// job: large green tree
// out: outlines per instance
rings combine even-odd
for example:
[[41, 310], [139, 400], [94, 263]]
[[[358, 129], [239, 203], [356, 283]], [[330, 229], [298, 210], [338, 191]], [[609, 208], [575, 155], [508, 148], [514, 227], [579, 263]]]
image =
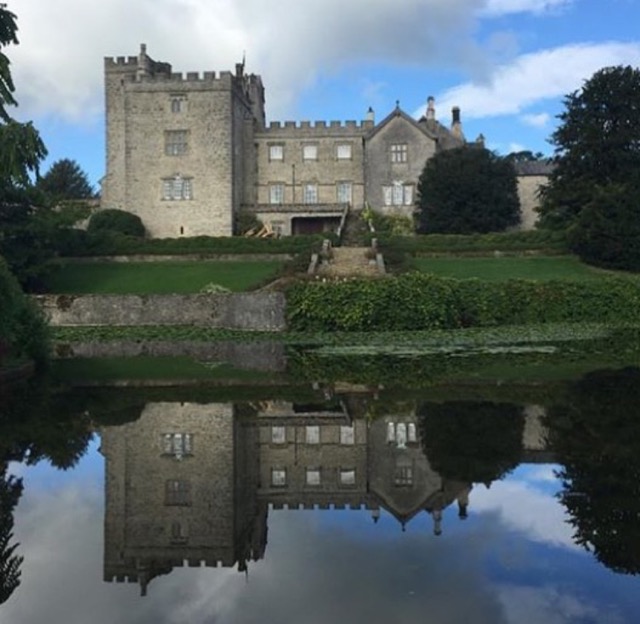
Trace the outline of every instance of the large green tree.
[[94, 196], [94, 191], [89, 181], [88, 175], [82, 169], [76, 161], [69, 159], [60, 159], [52, 164], [48, 171], [38, 180], [37, 187], [47, 195], [54, 204], [66, 200], [78, 200], [90, 198]]
[[585, 82], [582, 88], [566, 96], [564, 101], [565, 109], [559, 116], [560, 124], [550, 139], [555, 148], [555, 168], [542, 195], [540, 226], [562, 228], [575, 224], [580, 215], [595, 197], [598, 188], [604, 188], [614, 184], [626, 184], [630, 176], [640, 169], [640, 70], [632, 67], [615, 66], [601, 69]]
[[490, 151], [479, 147], [463, 147], [455, 149], [443, 151], [427, 161], [418, 183], [419, 229], [422, 233], [451, 233], [462, 234], [502, 231], [519, 223], [520, 209], [515, 170], [512, 163]]
[[0, 255], [4, 256], [10, 268], [16, 275], [23, 286], [29, 287], [36, 283], [48, 260], [53, 254], [52, 234], [48, 216], [44, 211], [34, 208], [35, 198], [31, 176], [37, 176], [40, 162], [46, 156], [46, 148], [32, 123], [20, 123], [12, 119], [6, 108], [18, 105], [13, 95], [15, 90], [10, 69], [10, 63], [4, 51], [7, 45], [18, 44], [16, 16], [6, 9], [6, 5], [0, 3]]

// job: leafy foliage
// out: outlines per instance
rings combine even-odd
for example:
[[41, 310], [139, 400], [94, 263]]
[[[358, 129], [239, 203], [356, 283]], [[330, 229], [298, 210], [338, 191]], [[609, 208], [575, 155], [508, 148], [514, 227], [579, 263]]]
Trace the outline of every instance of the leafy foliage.
[[435, 329], [557, 322], [640, 322], [640, 291], [637, 280], [616, 278], [593, 282], [508, 280], [503, 282], [485, 282], [473, 279], [459, 280], [418, 273], [407, 273], [392, 279], [369, 280], [363, 279], [349, 279], [338, 281], [307, 281], [292, 285], [287, 292], [287, 311], [290, 328], [302, 331], [393, 331]]
[[520, 217], [520, 210], [515, 171], [513, 164], [486, 149], [464, 147], [440, 152], [428, 160], [418, 183], [419, 230], [424, 233], [448, 233], [467, 234], [477, 232], [501, 231], [518, 224]]
[[0, 510], [0, 605], [8, 600], [20, 583], [21, 572], [20, 568], [23, 561], [23, 557], [16, 555], [17, 543], [11, 543], [13, 536], [13, 511], [21, 496], [23, 488], [22, 480], [6, 474], [6, 463], [0, 462]]
[[638, 405], [640, 401], [640, 370], [635, 367], [617, 372], [609, 371], [591, 374], [575, 384], [569, 394], [567, 404], [553, 409], [547, 420], [550, 433], [549, 446], [563, 466], [559, 474], [564, 487], [558, 497], [566, 507], [574, 530], [574, 539], [587, 550], [592, 551], [600, 562], [617, 572], [640, 575], [640, 442], [640, 427], [637, 416]]
[[48, 330], [40, 310], [22, 292], [16, 280], [10, 272], [0, 256], [0, 308], [2, 321], [0, 325], [0, 366], [4, 359], [13, 359], [30, 358], [41, 364], [46, 363], [48, 356], [49, 342]]
[[580, 212], [573, 227], [569, 230], [569, 240], [575, 252], [586, 262], [607, 268], [622, 269], [640, 271], [640, 177], [636, 175], [624, 184], [610, 184], [604, 187], [597, 187], [594, 191], [594, 197]]
[[640, 68], [618, 66], [601, 69], [585, 82], [583, 88], [566, 96], [564, 101], [565, 109], [559, 116], [560, 124], [550, 139], [555, 146], [555, 168], [543, 193], [540, 211], [540, 224], [545, 227], [563, 228], [571, 225], [594, 198], [597, 187], [606, 187], [611, 184], [623, 184], [640, 169]]
[[90, 183], [87, 175], [76, 161], [69, 159], [60, 159], [52, 164], [50, 168], [37, 182], [37, 187], [47, 195], [53, 203], [57, 203], [63, 200], [80, 199], [84, 199], [91, 198], [94, 194], [94, 190]]
[[419, 428], [425, 453], [432, 467], [445, 478], [460, 480], [465, 482], [489, 484], [502, 478], [519, 464], [522, 456], [522, 438], [524, 423], [522, 408], [516, 405], [472, 402], [448, 402], [444, 403], [425, 403], [418, 408]]
[[122, 210], [114, 209], [105, 209], [94, 213], [90, 218], [88, 228], [88, 233], [109, 232], [134, 237], [143, 237], [145, 234], [145, 229], [140, 217], [131, 213]]

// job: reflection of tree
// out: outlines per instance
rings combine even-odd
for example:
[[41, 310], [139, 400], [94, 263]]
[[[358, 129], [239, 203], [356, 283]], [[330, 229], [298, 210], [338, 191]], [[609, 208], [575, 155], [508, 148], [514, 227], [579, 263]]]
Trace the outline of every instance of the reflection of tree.
[[18, 543], [11, 544], [13, 536], [13, 511], [21, 495], [23, 486], [21, 480], [6, 474], [6, 463], [0, 471], [0, 604], [6, 602], [20, 583], [20, 568], [23, 558], [15, 554]]
[[568, 406], [550, 410], [548, 421], [551, 448], [564, 468], [560, 472], [563, 489], [559, 496], [569, 513], [571, 525], [575, 528], [574, 539], [588, 550], [592, 551], [600, 562], [617, 572], [636, 574], [640, 573], [640, 423], [638, 419], [640, 407], [640, 369], [627, 369], [623, 371], [599, 373], [588, 375], [575, 385], [571, 392]]
[[432, 467], [444, 477], [465, 482], [481, 482], [487, 484], [502, 477], [519, 464], [522, 453], [522, 440], [524, 419], [521, 407], [508, 404], [497, 404], [486, 402], [423, 403], [418, 410], [423, 448]]

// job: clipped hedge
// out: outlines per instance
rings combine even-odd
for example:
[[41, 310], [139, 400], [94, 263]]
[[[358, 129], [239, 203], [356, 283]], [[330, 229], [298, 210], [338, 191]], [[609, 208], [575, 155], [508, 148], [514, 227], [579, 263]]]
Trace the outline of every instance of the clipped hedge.
[[161, 239], [144, 239], [108, 232], [90, 233], [79, 230], [66, 230], [61, 237], [59, 249], [60, 256], [73, 257], [131, 255], [189, 255], [193, 254], [210, 255], [241, 254], [295, 254], [310, 250], [328, 236], [297, 236], [278, 238], [212, 237], [205, 236]]
[[463, 235], [443, 234], [418, 235], [411, 237], [401, 237], [385, 235], [384, 231], [378, 234], [380, 247], [385, 252], [390, 251], [403, 252], [416, 255], [434, 253], [470, 253], [493, 252], [556, 251], [560, 253], [568, 252], [566, 237], [563, 231], [542, 230], [521, 231]]
[[105, 209], [95, 213], [90, 217], [88, 225], [88, 232], [94, 234], [100, 232], [111, 232], [123, 235], [135, 237], [143, 237], [145, 234], [145, 229], [140, 217], [128, 212], [116, 209]]
[[617, 278], [595, 282], [587, 282], [510, 280], [502, 282], [487, 282], [474, 279], [460, 280], [419, 273], [407, 273], [394, 278], [376, 280], [346, 279], [335, 281], [315, 280], [296, 283], [287, 290], [287, 308], [289, 328], [300, 331], [394, 331], [444, 329], [558, 322], [640, 323], [640, 280]]

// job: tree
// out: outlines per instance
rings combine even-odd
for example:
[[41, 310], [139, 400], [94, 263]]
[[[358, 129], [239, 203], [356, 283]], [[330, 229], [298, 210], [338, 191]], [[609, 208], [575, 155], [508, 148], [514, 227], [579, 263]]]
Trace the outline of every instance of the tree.
[[13, 511], [19, 500], [23, 489], [22, 480], [6, 473], [6, 463], [0, 465], [0, 604], [5, 603], [20, 584], [22, 557], [15, 554], [18, 544], [12, 543], [13, 533]]
[[548, 414], [549, 446], [562, 467], [559, 472], [562, 483], [559, 499], [566, 507], [576, 542], [594, 555], [602, 564], [619, 573], [640, 574], [640, 434], [640, 430], [636, 414], [640, 395], [640, 372], [634, 368], [617, 371], [605, 371], [587, 375], [570, 389], [566, 405], [553, 408]]
[[45, 193], [54, 204], [64, 200], [74, 200], [91, 198], [94, 194], [94, 190], [90, 183], [87, 175], [76, 161], [69, 159], [61, 159], [52, 164], [49, 170], [41, 177], [37, 183], [37, 187]]
[[512, 163], [481, 147], [463, 147], [441, 152], [427, 162], [418, 182], [419, 230], [424, 233], [452, 233], [465, 234], [479, 232], [501, 231], [519, 223], [520, 211], [515, 170]]
[[552, 135], [551, 142], [555, 145], [554, 170], [542, 195], [540, 226], [553, 228], [565, 228], [575, 223], [578, 217], [594, 198], [598, 187], [604, 188], [612, 184], [624, 184], [630, 176], [640, 169], [640, 70], [630, 67], [617, 66], [601, 69], [585, 82], [583, 88], [566, 96], [564, 101], [565, 109], [559, 116], [560, 125]]
[[546, 159], [545, 155], [543, 153], [539, 152], [534, 153], [528, 150], [521, 150], [523, 151], [512, 152], [505, 156], [506, 160], [512, 163], [529, 162], [536, 162], [541, 161]]
[[0, 200], [6, 200], [5, 193], [13, 194], [15, 187], [22, 189], [30, 184], [30, 173], [38, 173], [39, 162], [46, 156], [46, 149], [37, 131], [31, 123], [19, 123], [13, 120], [7, 111], [7, 106], [16, 106], [17, 103], [13, 95], [15, 89], [10, 70], [10, 63], [2, 48], [12, 44], [18, 44], [16, 16], [6, 9], [6, 5], [0, 3], [0, 119], [4, 123], [0, 124]]

